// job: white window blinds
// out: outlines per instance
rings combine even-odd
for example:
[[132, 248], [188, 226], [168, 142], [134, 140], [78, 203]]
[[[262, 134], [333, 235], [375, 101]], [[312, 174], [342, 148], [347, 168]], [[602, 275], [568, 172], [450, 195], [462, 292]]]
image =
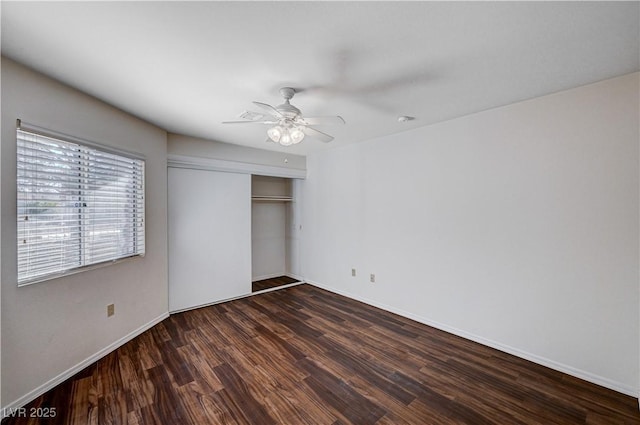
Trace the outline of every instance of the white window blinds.
[[65, 273], [81, 267], [137, 255], [143, 255], [145, 251], [144, 196], [144, 161], [104, 151], [76, 143], [42, 135], [19, 129], [17, 133], [17, 208], [18, 284], [24, 284]]

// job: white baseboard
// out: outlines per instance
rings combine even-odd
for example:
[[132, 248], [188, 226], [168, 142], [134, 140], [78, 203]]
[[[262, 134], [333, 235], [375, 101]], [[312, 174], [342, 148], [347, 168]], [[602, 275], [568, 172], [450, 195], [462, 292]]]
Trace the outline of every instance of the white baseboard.
[[418, 322], [481, 344], [498, 350], [533, 362], [567, 374], [630, 396], [638, 398], [640, 396], [638, 389], [622, 383], [567, 365], [488, 339], [432, 320], [397, 308], [362, 297], [316, 282], [307, 279], [306, 282], [317, 287], [329, 291], [399, 315], [414, 320]]
[[46, 392], [55, 387], [93, 363], [100, 359], [154, 326], [170, 316], [168, 312], [159, 316], [94, 354], [67, 370], [40, 386], [7, 405], [2, 408], [2, 418], [6, 417], [8, 413], [14, 411], [19, 408], [24, 406]]

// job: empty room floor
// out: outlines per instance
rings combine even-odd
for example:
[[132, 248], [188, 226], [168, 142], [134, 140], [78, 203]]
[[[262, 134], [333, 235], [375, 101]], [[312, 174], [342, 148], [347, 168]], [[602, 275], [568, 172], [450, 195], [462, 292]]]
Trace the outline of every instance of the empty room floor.
[[19, 417], [5, 419], [1, 424], [243, 424], [258, 425], [281, 424], [586, 424], [640, 424], [637, 400], [604, 388], [315, 287], [305, 284], [174, 315], [32, 402], [27, 408], [55, 408], [56, 417], [40, 421]]

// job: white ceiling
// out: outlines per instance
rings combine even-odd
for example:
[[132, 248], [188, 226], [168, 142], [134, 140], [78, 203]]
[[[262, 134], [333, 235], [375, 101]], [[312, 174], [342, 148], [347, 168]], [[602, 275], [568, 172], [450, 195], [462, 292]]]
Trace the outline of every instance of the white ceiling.
[[[624, 74], [639, 70], [639, 2], [215, 2], [1, 2], [3, 54], [170, 131], [219, 141], [302, 154], [390, 134]], [[307, 115], [341, 115], [348, 123], [341, 127], [316, 127], [337, 137], [328, 145], [307, 138], [298, 146], [285, 148], [266, 142], [266, 125], [221, 125], [222, 121], [235, 119], [245, 110], [255, 110], [252, 99], [274, 105], [282, 103], [278, 90], [282, 85], [305, 89], [291, 101]], [[416, 116], [415, 120], [402, 124], [396, 120], [399, 115]]]

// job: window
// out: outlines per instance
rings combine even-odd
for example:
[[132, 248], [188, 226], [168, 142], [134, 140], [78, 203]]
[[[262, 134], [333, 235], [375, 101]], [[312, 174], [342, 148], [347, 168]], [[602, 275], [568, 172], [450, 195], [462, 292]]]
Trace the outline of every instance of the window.
[[87, 266], [132, 256], [143, 255], [145, 251], [144, 198], [144, 161], [69, 141], [47, 136], [22, 129], [17, 129], [17, 233], [18, 285], [26, 284], [63, 274]]

